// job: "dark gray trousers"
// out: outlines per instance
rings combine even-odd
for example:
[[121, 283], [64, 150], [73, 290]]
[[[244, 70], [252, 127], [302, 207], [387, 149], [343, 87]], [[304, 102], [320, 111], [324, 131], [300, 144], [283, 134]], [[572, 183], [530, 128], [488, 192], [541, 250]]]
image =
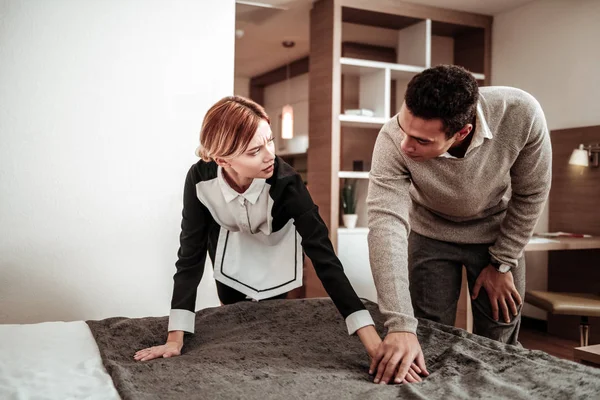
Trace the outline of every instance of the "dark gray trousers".
[[[490, 256], [488, 250], [491, 244], [461, 244], [439, 241], [411, 232], [409, 236], [409, 248], [408, 252], [410, 291], [413, 306], [416, 317], [424, 318], [448, 325], [454, 325], [462, 278], [462, 266], [466, 267], [469, 289], [471, 294], [477, 278], [482, 270], [490, 264]], [[484, 288], [482, 287], [476, 300], [472, 301], [473, 321], [473, 333], [509, 344], [517, 344], [521, 318], [521, 306], [517, 317], [511, 316], [511, 323], [505, 323], [500, 310], [500, 321], [494, 321], [490, 301]], [[525, 291], [525, 261], [524, 256], [519, 261], [518, 268], [511, 270], [516, 288], [523, 300]]]

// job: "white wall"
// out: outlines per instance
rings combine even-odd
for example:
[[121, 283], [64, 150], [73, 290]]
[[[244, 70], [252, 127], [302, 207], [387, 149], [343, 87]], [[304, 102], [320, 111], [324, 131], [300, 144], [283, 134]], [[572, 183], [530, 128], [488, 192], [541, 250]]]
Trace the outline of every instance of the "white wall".
[[[600, 0], [538, 0], [517, 9], [497, 15], [494, 19], [492, 41], [492, 84], [518, 87], [527, 91], [537, 98], [544, 110], [550, 130], [600, 124], [600, 102], [597, 97], [600, 92], [600, 46], [597, 42], [600, 37]], [[547, 286], [547, 253], [529, 253], [527, 257], [528, 288], [545, 290]], [[536, 229], [541, 232], [548, 230], [548, 210], [546, 210]], [[525, 315], [545, 318], [545, 314], [527, 305]]]
[[250, 97], [250, 78], [236, 76], [234, 80], [234, 94], [248, 98]]
[[[233, 91], [234, 42], [234, 0], [172, 0], [168, 1], [124, 0], [97, 1], [89, 0], [0, 0], [0, 313], [0, 323], [17, 323], [53, 320], [95, 319], [114, 316], [168, 315], [178, 242], [183, 182], [189, 166], [197, 160], [194, 153], [203, 116], [212, 103]], [[218, 304], [210, 275], [203, 282], [198, 307]]]

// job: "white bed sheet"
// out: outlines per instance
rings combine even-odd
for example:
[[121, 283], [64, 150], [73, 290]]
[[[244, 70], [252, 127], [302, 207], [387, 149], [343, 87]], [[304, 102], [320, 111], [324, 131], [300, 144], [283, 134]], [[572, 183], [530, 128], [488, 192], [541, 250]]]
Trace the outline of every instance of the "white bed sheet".
[[6, 400], [19, 399], [88, 399], [117, 400], [119, 396], [110, 377], [104, 368], [97, 345], [87, 325], [82, 321], [74, 322], [52, 322], [24, 325], [0, 325], [0, 399]]

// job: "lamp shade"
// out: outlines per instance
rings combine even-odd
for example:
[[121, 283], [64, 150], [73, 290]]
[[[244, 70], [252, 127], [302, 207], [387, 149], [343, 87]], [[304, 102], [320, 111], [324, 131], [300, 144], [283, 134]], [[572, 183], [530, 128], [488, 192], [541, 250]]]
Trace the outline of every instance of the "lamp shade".
[[589, 155], [588, 151], [583, 149], [583, 145], [582, 145], [577, 149], [573, 150], [573, 151], [569, 160], [569, 164], [572, 165], [582, 166], [586, 167], [589, 166]]
[[282, 139], [293, 139], [293, 110], [292, 106], [288, 104], [283, 107], [282, 112], [282, 126], [281, 135]]

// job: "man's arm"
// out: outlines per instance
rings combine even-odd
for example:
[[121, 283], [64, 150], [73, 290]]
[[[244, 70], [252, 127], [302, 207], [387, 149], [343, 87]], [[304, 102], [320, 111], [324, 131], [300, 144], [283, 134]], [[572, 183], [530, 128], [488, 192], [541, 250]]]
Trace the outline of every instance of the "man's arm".
[[400, 331], [416, 333], [417, 321], [414, 317], [409, 291], [408, 272], [408, 235], [410, 231], [408, 215], [411, 200], [409, 196], [410, 176], [401, 162], [400, 139], [391, 137], [389, 133], [382, 130], [379, 135], [374, 148], [367, 200], [369, 233], [368, 237], [370, 265], [377, 291], [379, 308], [386, 320], [385, 325], [391, 333]]
[[500, 228], [500, 234], [495, 243], [490, 249], [490, 255], [499, 262], [516, 267], [525, 247], [530, 239], [538, 219], [542, 212], [551, 187], [552, 153], [550, 139], [545, 117], [540, 105], [535, 99], [531, 98], [532, 102], [530, 106], [534, 108], [534, 115], [528, 137], [515, 162], [511, 168], [511, 179], [512, 195], [508, 205], [507, 212]]
[[410, 231], [408, 215], [411, 200], [409, 196], [410, 176], [402, 164], [402, 156], [400, 152], [400, 137], [393, 137], [382, 129], [377, 139], [374, 150], [367, 198], [369, 221], [369, 255], [372, 272], [377, 291], [379, 308], [386, 319], [385, 325], [388, 329], [388, 334], [380, 346], [370, 366], [370, 373], [376, 374], [374, 382], [385, 384], [392, 382], [399, 383], [412, 383], [421, 381], [419, 374], [428, 375], [422, 351], [416, 335], [417, 321], [414, 315], [410, 297], [408, 277], [408, 235]]

